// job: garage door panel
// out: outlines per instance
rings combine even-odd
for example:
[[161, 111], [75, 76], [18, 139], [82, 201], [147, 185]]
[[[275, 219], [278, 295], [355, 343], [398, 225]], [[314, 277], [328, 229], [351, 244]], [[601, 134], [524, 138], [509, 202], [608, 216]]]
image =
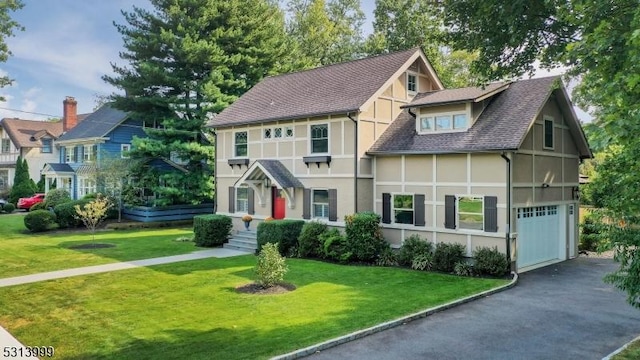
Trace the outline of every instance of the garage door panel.
[[539, 207], [523, 208], [518, 209], [518, 217], [517, 221], [518, 235], [518, 266], [519, 268], [533, 265], [547, 261], [554, 260], [559, 258], [559, 244], [561, 240], [559, 234], [560, 219], [558, 206], [537, 206]]

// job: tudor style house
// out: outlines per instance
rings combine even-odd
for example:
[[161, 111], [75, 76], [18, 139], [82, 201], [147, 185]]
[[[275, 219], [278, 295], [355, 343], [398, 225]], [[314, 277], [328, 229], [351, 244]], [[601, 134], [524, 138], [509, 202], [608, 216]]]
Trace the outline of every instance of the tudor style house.
[[43, 121], [6, 118], [0, 120], [0, 191], [11, 186], [15, 175], [15, 167], [18, 156], [26, 160], [29, 166], [30, 178], [37, 182], [40, 178], [40, 173], [46, 163], [57, 161], [59, 156], [57, 148], [53, 145], [55, 140], [65, 131], [67, 131], [83, 120], [89, 114], [77, 114], [77, 101], [72, 97], [66, 97], [63, 102], [63, 118], [59, 121]]
[[360, 211], [375, 211], [381, 215], [386, 240], [399, 247], [405, 238], [415, 233], [433, 242], [454, 242], [464, 244], [469, 257], [478, 246], [495, 246], [509, 256], [520, 271], [577, 256], [578, 163], [592, 156], [568, 95], [559, 78], [555, 77], [491, 84], [483, 88], [444, 89], [422, 51], [414, 49], [285, 75], [267, 77], [208, 123], [216, 132], [217, 211], [235, 217], [235, 227], [240, 230], [240, 217], [248, 212], [258, 219], [269, 217], [284, 218], [322, 219], [332, 226], [344, 226], [343, 216]]

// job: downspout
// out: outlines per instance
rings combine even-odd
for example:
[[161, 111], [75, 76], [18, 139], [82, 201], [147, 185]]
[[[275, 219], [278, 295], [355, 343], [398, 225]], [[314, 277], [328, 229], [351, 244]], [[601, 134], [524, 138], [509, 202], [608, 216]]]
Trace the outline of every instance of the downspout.
[[506, 161], [507, 167], [507, 227], [505, 235], [506, 247], [506, 254], [509, 265], [512, 271], [516, 271], [512, 263], [511, 252], [511, 224], [512, 206], [511, 193], [512, 183], [511, 168], [512, 164], [511, 159], [502, 152], [501, 157]]
[[347, 113], [347, 117], [353, 121], [354, 125], [354, 165], [353, 163], [354, 171], [354, 213], [358, 213], [358, 124], [357, 120], [352, 117], [351, 113]]
[[214, 180], [213, 178], [214, 184], [214, 195], [213, 214], [217, 213], [218, 198], [217, 195], [218, 190], [217, 177], [217, 165], [218, 167], [217, 160], [217, 133], [214, 129], [213, 131], [214, 149], [214, 158], [213, 163], [214, 161]]

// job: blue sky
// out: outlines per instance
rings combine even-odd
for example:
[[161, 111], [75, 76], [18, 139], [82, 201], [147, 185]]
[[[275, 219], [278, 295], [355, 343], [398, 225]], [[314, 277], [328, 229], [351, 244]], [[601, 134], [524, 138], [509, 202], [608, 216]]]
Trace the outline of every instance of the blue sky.
[[[16, 117], [24, 119], [44, 119], [62, 116], [62, 102], [66, 96], [74, 96], [78, 102], [78, 113], [92, 112], [96, 105], [96, 95], [107, 95], [117, 90], [101, 80], [102, 75], [111, 73], [111, 62], [121, 63], [118, 54], [122, 49], [122, 39], [112, 22], [123, 23], [122, 10], [130, 11], [134, 5], [145, 7], [150, 6], [148, 0], [24, 0], [25, 7], [11, 16], [25, 27], [25, 31], [17, 33], [15, 37], [7, 39], [8, 45], [13, 54], [6, 63], [0, 63], [0, 73], [8, 75], [16, 81], [13, 86], [0, 89], [0, 93], [5, 97], [6, 101], [0, 104], [0, 118], [9, 117]], [[371, 33], [371, 22], [374, 5], [374, 0], [362, 0], [361, 3], [368, 20], [364, 28], [365, 33]], [[17, 109], [25, 112], [10, 111], [5, 109]]]

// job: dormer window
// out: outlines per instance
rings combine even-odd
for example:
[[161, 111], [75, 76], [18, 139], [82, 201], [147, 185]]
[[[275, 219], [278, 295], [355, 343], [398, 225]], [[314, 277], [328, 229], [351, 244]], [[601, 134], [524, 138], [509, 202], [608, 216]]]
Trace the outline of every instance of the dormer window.
[[419, 118], [417, 129], [419, 133], [448, 132], [463, 131], [469, 128], [469, 116], [465, 113], [453, 113], [451, 114], [442, 114], [423, 116]]
[[41, 139], [42, 146], [41, 151], [43, 153], [52, 153], [52, 139]]
[[417, 85], [417, 77], [415, 74], [407, 73], [407, 91], [410, 93], [416, 93], [417, 91], [418, 86]]

